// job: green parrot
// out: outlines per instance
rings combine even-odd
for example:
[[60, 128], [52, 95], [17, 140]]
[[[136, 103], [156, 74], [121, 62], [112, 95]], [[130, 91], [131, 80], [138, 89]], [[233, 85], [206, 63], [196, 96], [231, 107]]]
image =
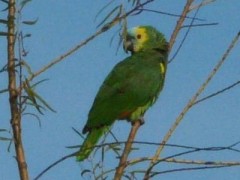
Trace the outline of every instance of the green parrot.
[[168, 48], [168, 44], [163, 34], [157, 31], [154, 27], [148, 26], [138, 26], [127, 31], [127, 35], [123, 42], [125, 51], [130, 51], [132, 55], [117, 64], [105, 79], [97, 94], [89, 113], [87, 122], [83, 130], [83, 134], [88, 133], [86, 138], [77, 154], [77, 161], [83, 161], [90, 155], [101, 136], [105, 133], [108, 132], [112, 125], [115, 121], [125, 119], [131, 122], [142, 119], [147, 109], [155, 102], [158, 97], [160, 92], [163, 88], [165, 76], [167, 68]]

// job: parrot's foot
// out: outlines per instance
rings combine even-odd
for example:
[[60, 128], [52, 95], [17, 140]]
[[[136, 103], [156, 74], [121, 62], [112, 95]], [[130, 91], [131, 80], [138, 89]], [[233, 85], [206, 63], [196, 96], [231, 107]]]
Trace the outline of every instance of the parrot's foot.
[[143, 117], [140, 117], [140, 118], [134, 121], [131, 121], [131, 123], [133, 126], [135, 122], [138, 121], [140, 122], [140, 125], [143, 125], [145, 122]]
[[139, 118], [140, 124], [141, 125], [143, 125], [145, 122], [143, 117], [141, 117]]

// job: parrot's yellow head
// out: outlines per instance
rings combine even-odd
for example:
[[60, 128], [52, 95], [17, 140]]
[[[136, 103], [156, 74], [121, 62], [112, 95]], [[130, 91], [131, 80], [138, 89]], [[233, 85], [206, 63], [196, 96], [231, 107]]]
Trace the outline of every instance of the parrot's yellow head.
[[166, 39], [165, 39], [163, 34], [156, 30], [154, 27], [150, 26], [138, 26], [128, 30], [127, 33], [126, 37], [125, 37], [123, 45], [126, 52], [129, 51], [133, 53], [146, 51], [155, 49], [156, 50], [167, 51], [168, 49], [168, 45]]

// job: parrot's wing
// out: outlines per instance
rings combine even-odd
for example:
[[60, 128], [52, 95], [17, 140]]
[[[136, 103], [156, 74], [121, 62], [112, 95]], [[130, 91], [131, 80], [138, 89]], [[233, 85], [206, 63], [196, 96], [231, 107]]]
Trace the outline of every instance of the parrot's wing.
[[132, 112], [133, 112], [139, 107], [144, 106], [154, 99], [155, 99], [163, 85], [164, 77], [163, 73], [160, 72], [160, 67], [158, 62], [157, 65], [153, 57], [147, 58], [149, 59], [131, 56], [118, 64], [115, 67], [105, 80], [98, 93], [96, 97], [92, 107], [89, 113], [89, 117], [86, 125], [83, 132], [87, 132], [93, 128], [97, 128], [103, 126], [111, 125], [116, 119], [128, 119]]

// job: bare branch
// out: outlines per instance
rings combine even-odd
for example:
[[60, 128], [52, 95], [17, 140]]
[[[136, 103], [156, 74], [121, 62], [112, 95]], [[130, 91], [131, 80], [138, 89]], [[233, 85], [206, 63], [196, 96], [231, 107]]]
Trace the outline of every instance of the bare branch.
[[[192, 26], [197, 15], [199, 11], [199, 10], [198, 8], [194, 15], [193, 19], [191, 21], [190, 25], [187, 30], [179, 46], [173, 56], [169, 61], [169, 63], [171, 63], [175, 57], [176, 57], [183, 45], [189, 33]], [[180, 28], [179, 31], [181, 28], [180, 26]]]
[[185, 19], [186, 16], [187, 18], [187, 14], [189, 11], [189, 9], [193, 1], [194, 0], [188, 0], [180, 17], [173, 32], [169, 42], [169, 50], [170, 52], [172, 48], [174, 43], [175, 43], [176, 38], [178, 34]]
[[15, 34], [15, 14], [16, 10], [15, 8], [16, 4], [15, 0], [9, 0], [8, 5], [8, 34], [7, 38], [8, 48], [8, 65], [7, 67], [9, 83], [8, 86], [9, 95], [9, 99], [11, 115], [11, 123], [13, 134], [13, 139], [15, 147], [17, 164], [18, 164], [18, 168], [20, 177], [21, 180], [27, 180], [29, 179], [28, 174], [27, 165], [25, 157], [24, 149], [22, 141], [21, 126], [21, 114], [20, 110], [18, 106], [18, 97], [19, 95], [17, 89], [16, 74], [15, 53], [15, 40], [16, 38], [14, 34]]
[[69, 158], [73, 157], [74, 155], [75, 157], [78, 151], [76, 152], [75, 152], [71, 154], [67, 155], [56, 161], [43, 170], [40, 174], [35, 177], [34, 180], [38, 180], [40, 178], [48, 171], [54, 167], [58, 164]]
[[209, 99], [216, 96], [221, 94], [224, 93], [224, 92], [229, 90], [240, 84], [240, 81], [238, 81], [234, 83], [229, 86], [222, 89], [216, 92], [211, 94], [196, 101], [194, 104], [195, 105], [199, 103]]
[[194, 5], [190, 7], [189, 11], [191, 11], [199, 8], [214, 2], [217, 0], [204, 0], [204, 1], [197, 5]]
[[207, 161], [199, 160], [195, 160], [179, 159], [171, 158], [164, 161], [167, 161], [165, 162], [173, 163], [186, 164], [201, 165], [217, 166], [239, 166], [240, 164], [240, 162], [228, 161]]
[[[161, 159], [161, 158], [156, 161], [158, 161], [172, 163], [184, 164], [199, 165], [217, 166], [240, 166], [240, 162], [238, 161], [212, 161], [196, 160], [182, 159], [170, 158], [166, 159], [166, 158]], [[149, 157], [144, 157], [146, 158], [140, 158], [128, 161], [128, 164], [131, 165], [136, 164], [140, 162], [146, 161], [150, 161], [153, 159]]]
[[232, 167], [228, 165], [223, 165], [219, 166], [217, 165], [215, 166], [206, 166], [196, 167], [182, 168], [172, 169], [164, 171], [157, 172], [153, 172], [150, 177], [152, 178], [153, 177], [160, 174], [172, 173], [173, 172], [186, 171], [197, 170], [212, 169], [221, 168], [228, 167]]
[[[141, 10], [143, 11], [156, 13], [165, 15], [175, 17], [181, 17], [182, 15], [175, 14], [167, 12], [159, 11], [160, 10], [155, 10], [143, 8]], [[206, 21], [203, 19], [198, 18], [194, 17], [190, 17], [186, 16], [182, 18], [195, 20], [202, 21]]]
[[38, 71], [31, 75], [28, 79], [28, 81], [30, 81], [34, 78], [38, 76], [53, 66], [66, 59], [66, 57], [67, 57], [72, 54], [85, 45], [90, 41], [94, 39], [96, 37], [104, 32], [104, 29], [101, 29], [95, 33], [85, 40], [78, 45], [68, 51], [64, 54], [58, 57], [52, 61], [50, 63], [46, 65]]
[[182, 28], [187, 28], [191, 27], [191, 28], [195, 27], [199, 27], [212, 26], [218, 25], [220, 23], [204, 23], [200, 24], [196, 24], [184, 25], [180, 28], [184, 29]]
[[129, 153], [130, 153], [133, 142], [133, 141], [138, 130], [141, 125], [141, 120], [136, 120], [138, 121], [133, 122], [132, 128], [130, 133], [126, 144], [124, 150], [120, 159], [118, 167], [117, 167], [115, 175], [114, 180], [121, 180], [122, 174], [123, 176], [124, 169], [125, 169], [127, 165], [126, 162], [127, 164], [127, 160]]

